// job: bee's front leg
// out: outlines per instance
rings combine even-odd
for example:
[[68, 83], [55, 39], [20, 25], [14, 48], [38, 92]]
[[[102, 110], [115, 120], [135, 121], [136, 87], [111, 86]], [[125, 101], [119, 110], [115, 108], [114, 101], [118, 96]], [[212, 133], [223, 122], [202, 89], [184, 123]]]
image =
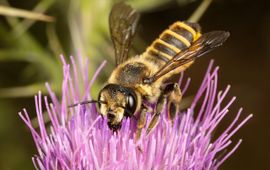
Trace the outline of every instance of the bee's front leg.
[[176, 114], [179, 110], [179, 106], [182, 98], [182, 94], [178, 84], [176, 83], [172, 83], [167, 85], [166, 85], [158, 99], [153, 118], [151, 120], [147, 129], [147, 133], [148, 135], [151, 131], [157, 124], [159, 120], [160, 114], [164, 107], [167, 100], [168, 106], [168, 115], [169, 119], [173, 122]]
[[142, 104], [141, 109], [140, 115], [137, 123], [136, 138], [135, 140], [138, 141], [140, 138], [142, 130], [145, 126], [146, 122], [147, 116], [146, 117], [147, 112], [151, 112], [151, 109], [147, 106], [144, 104]]

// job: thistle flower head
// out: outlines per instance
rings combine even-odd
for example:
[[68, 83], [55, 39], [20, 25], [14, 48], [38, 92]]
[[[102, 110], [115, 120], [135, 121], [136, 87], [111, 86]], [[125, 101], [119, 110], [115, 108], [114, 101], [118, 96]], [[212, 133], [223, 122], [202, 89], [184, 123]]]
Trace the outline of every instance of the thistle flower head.
[[[71, 67], [62, 56], [63, 66], [63, 79], [61, 99], [58, 99], [47, 83], [47, 87], [50, 95], [50, 102], [47, 96], [43, 97], [40, 92], [35, 98], [36, 113], [38, 118], [39, 128], [35, 129], [31, 123], [29, 115], [25, 109], [19, 115], [31, 131], [38, 153], [32, 158], [35, 169], [63, 169], [61, 170], [78, 169], [179, 169], [184, 170], [217, 169], [238, 147], [242, 141], [241, 139], [237, 142], [233, 144], [231, 138], [253, 115], [248, 116], [241, 121], [238, 120], [243, 110], [239, 110], [234, 119], [225, 130], [221, 134], [214, 138], [213, 133], [225, 116], [229, 114], [228, 110], [236, 98], [232, 98], [227, 104], [224, 100], [229, 90], [230, 85], [223, 91], [218, 92], [217, 88], [218, 78], [218, 67], [213, 68], [213, 62], [210, 63], [200, 87], [192, 103], [188, 109], [182, 111], [176, 118], [173, 125], [167, 118], [166, 109], [163, 109], [159, 123], [155, 129], [147, 136], [146, 129], [143, 129], [141, 137], [136, 143], [135, 140], [136, 120], [131, 118], [124, 119], [122, 123], [122, 128], [117, 133], [113, 133], [108, 127], [106, 118], [102, 118], [98, 113], [95, 104], [83, 105], [73, 108], [68, 108], [68, 106], [79, 101], [91, 99], [90, 90], [93, 83], [105, 62], [99, 67], [91, 80], [88, 78], [88, 62], [83, 63], [80, 56], [76, 62], [71, 56]], [[179, 83], [184, 94], [190, 81], [183, 83], [182, 76]], [[44, 122], [44, 114], [47, 113], [50, 119], [50, 123], [46, 126]], [[150, 112], [148, 115], [148, 124], [151, 117]], [[83, 84], [83, 90], [80, 88]]]

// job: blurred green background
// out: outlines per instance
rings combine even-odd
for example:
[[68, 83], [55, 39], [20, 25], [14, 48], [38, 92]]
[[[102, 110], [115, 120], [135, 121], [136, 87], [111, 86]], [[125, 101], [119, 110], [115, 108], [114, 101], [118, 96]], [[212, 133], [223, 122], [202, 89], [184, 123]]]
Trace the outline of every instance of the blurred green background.
[[[113, 63], [113, 49], [109, 36], [108, 17], [112, 4], [118, 1], [106, 0], [29, 0], [25, 1], [15, 0], [0, 0], [0, 13], [4, 11], [2, 7], [11, 7], [48, 15], [54, 18], [53, 22], [40, 21], [40, 16], [36, 19], [29, 19], [22, 17], [13, 17], [2, 14], [0, 18], [0, 149], [0, 170], [27, 169], [33, 169], [31, 158], [36, 151], [30, 133], [17, 114], [25, 106], [34, 118], [35, 112], [33, 97], [39, 89], [46, 93], [44, 82], [48, 82], [52, 84], [54, 90], [59, 94], [62, 80], [62, 66], [59, 58], [60, 54], [77, 56], [78, 52], [90, 58], [91, 70], [90, 75], [105, 58], [109, 63]], [[245, 114], [254, 113], [254, 118], [238, 132], [234, 139], [243, 138], [244, 142], [233, 156], [220, 168], [225, 170], [234, 169], [269, 169], [270, 153], [269, 113], [266, 109], [269, 102], [269, 94], [270, 80], [269, 76], [270, 66], [270, 4], [268, 0], [255, 1], [249, 0], [214, 0], [199, 22], [205, 32], [218, 29], [231, 31], [231, 36], [224, 46], [197, 61], [186, 74], [192, 78], [192, 82], [189, 93], [194, 94], [199, 85], [205, 70], [211, 58], [215, 58], [215, 63], [220, 66], [219, 88], [224, 88], [228, 83], [232, 85], [231, 96], [235, 95], [238, 99], [232, 108], [229, 115], [233, 115], [237, 108], [243, 106]], [[129, 0], [129, 4], [140, 11], [142, 15], [133, 47], [133, 52], [140, 53], [158, 36], [161, 31], [177, 20], [187, 20], [201, 3], [201, 0]], [[108, 64], [92, 90], [94, 97], [113, 68], [112, 64]]]

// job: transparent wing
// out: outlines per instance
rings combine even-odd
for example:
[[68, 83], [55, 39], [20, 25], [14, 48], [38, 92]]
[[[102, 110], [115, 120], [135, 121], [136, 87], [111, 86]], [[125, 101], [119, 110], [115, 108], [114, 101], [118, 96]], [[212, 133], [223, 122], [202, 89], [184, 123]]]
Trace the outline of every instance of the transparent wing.
[[169, 72], [190, 62], [210, 51], [217, 47], [221, 46], [227, 39], [230, 35], [229, 32], [221, 31], [211, 31], [213, 32], [205, 33], [187, 49], [183, 51], [176, 55], [170, 60], [158, 71], [151, 77], [145, 78], [144, 81], [145, 84], [150, 84], [154, 82]]
[[111, 36], [115, 51], [115, 60], [117, 66], [119, 64], [128, 59], [128, 54], [131, 43], [135, 34], [137, 25], [139, 18], [139, 14], [133, 9], [128, 5], [122, 2], [115, 4], [112, 8], [109, 19], [110, 30]]

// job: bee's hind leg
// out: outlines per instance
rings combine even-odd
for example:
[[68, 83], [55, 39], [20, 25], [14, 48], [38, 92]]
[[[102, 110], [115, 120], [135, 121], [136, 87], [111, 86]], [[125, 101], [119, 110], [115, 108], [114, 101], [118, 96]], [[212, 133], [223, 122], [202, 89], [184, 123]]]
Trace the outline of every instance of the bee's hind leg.
[[168, 117], [172, 122], [173, 124], [176, 115], [177, 113], [180, 109], [180, 105], [182, 98], [182, 94], [179, 86], [176, 82], [175, 84], [171, 84], [173, 87], [173, 89], [170, 94], [169, 93], [167, 104], [168, 102]]
[[179, 106], [182, 98], [182, 94], [178, 84], [176, 83], [170, 83], [172, 84], [167, 84], [163, 90], [162, 93], [158, 99], [153, 118], [151, 120], [147, 129], [147, 133], [148, 135], [151, 131], [157, 124], [159, 120], [161, 111], [162, 111], [167, 101], [168, 107], [168, 115], [169, 119], [173, 122], [175, 118], [176, 114], [179, 110]]

